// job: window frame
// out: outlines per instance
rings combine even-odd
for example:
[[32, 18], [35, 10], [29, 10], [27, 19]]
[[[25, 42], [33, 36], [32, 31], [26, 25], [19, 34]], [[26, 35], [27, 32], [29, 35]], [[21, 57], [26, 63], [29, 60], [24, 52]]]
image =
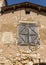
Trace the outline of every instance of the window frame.
[[[23, 35], [20, 33], [19, 27], [22, 25], [20, 24], [25, 25], [30, 25], [35, 24], [37, 23], [20, 23], [18, 26], [18, 45], [22, 46], [33, 45], [38, 45], [39, 43], [38, 30], [37, 33], [34, 31], [36, 34], [33, 35], [36, 36], [38, 38], [38, 42], [37, 43], [31, 42], [29, 40], [30, 35], [34, 36], [31, 34], [29, 34], [29, 29], [28, 31], [28, 35], [27, 33], [28, 38], [28, 42], [23, 41], [25, 42], [19, 42], [19, 35]], [[35, 26], [32, 27], [38, 27], [37, 25]], [[27, 34], [22, 34], [25, 35]], [[29, 26], [31, 27], [33, 26]], [[31, 38], [32, 38], [32, 37], [31, 36]]]

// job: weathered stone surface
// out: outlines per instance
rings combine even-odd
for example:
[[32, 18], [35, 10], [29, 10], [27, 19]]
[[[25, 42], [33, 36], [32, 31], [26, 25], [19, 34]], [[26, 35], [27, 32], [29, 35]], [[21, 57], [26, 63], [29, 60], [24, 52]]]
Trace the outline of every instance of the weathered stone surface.
[[[44, 15], [39, 14], [41, 13], [37, 14], [39, 12], [34, 12], [31, 10], [30, 14], [26, 15], [25, 12], [25, 10], [20, 10], [22, 11], [18, 10], [20, 11], [15, 11], [14, 13], [10, 12], [11, 13], [4, 14], [0, 16], [0, 54], [1, 58], [3, 55], [6, 59], [3, 60], [5, 61], [1, 60], [1, 59], [0, 57], [0, 62], [3, 61], [1, 62], [6, 62], [6, 65], [7, 65], [11, 64], [16, 65], [25, 65], [23, 64], [24, 62], [26, 63], [27, 61], [29, 65], [30, 65], [31, 62], [29, 62], [29, 58], [32, 58], [34, 62], [34, 63], [39, 62], [39, 58], [40, 58], [42, 63], [44, 58], [45, 60], [46, 56], [46, 51], [45, 53], [46, 49], [46, 16]], [[30, 48], [27, 46], [18, 46], [18, 25], [21, 21], [21, 23], [27, 22], [26, 23], [36, 22], [38, 25], [38, 32], [40, 40], [40, 47], [39, 48], [35, 47], [34, 49], [34, 47], [30, 47]], [[6, 39], [10, 36], [8, 34], [9, 32], [10, 34], [11, 35], [9, 39]], [[5, 33], [5, 36], [6, 38], [2, 38], [4, 37], [4, 35], [1, 35]], [[6, 43], [10, 41], [10, 44]], [[5, 32], [8, 32], [7, 35]], [[14, 41], [13, 43], [12, 40], [15, 40]], [[8, 60], [9, 60], [9, 64], [8, 64]], [[37, 52], [38, 54], [36, 57]], [[23, 62], [22, 64], [21, 61], [22, 60], [22, 62]], [[20, 15], [21, 12], [21, 17]], [[43, 14], [45, 14], [44, 12]], [[3, 43], [4, 41], [4, 45]], [[21, 59], [23, 59], [25, 60], [23, 60]], [[11, 34], [12, 33], [14, 34]], [[12, 39], [11, 38], [12, 36]], [[14, 36], [14, 39], [13, 38]], [[46, 63], [46, 60], [45, 61]]]

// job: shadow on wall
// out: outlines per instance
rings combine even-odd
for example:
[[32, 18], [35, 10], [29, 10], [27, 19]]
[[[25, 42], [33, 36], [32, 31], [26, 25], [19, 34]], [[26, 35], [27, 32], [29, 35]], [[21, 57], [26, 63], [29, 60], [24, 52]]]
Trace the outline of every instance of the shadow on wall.
[[35, 65], [46, 65], [46, 63], [35, 63], [37, 64], [32, 64]]
[[[46, 13], [41, 11], [36, 10], [35, 8], [33, 9], [27, 7], [26, 9], [25, 6], [23, 7], [18, 7], [17, 9], [17, 6], [15, 10], [14, 7], [10, 7], [5, 10], [4, 10], [3, 11], [3, 7], [1, 13], [2, 14], [6, 14], [12, 12], [14, 14], [15, 11], [20, 11], [21, 13], [21, 10], [25, 10], [25, 15], [26, 14], [30, 14], [31, 11], [38, 14], [36, 15], [40, 15], [39, 14], [46, 16]], [[27, 12], [26, 10], [27, 8], [28, 10]], [[6, 8], [4, 6], [4, 8], [4, 9]]]

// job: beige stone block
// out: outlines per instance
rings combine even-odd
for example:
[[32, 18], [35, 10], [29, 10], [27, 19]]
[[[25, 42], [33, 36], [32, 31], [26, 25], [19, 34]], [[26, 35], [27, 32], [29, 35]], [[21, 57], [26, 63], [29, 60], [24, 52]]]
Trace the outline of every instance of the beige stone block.
[[11, 32], [4, 32], [3, 31], [2, 36], [1, 42], [4, 43], [13, 43], [14, 41], [13, 33]]

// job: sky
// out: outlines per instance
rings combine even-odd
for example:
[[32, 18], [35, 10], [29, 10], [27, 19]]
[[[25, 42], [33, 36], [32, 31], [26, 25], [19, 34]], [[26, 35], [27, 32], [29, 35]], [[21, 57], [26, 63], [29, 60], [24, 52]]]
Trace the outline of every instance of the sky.
[[46, 0], [7, 0], [8, 5], [18, 4], [24, 2], [30, 2], [36, 4], [43, 6], [45, 6], [46, 8]]

